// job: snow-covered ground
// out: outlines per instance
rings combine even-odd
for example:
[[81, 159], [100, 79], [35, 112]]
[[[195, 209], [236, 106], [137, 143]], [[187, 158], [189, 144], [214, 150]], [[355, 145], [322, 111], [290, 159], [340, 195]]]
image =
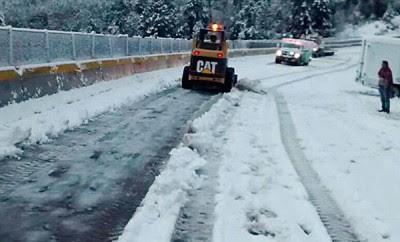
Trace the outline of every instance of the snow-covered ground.
[[392, 23], [390, 24], [386, 22], [381, 20], [368, 22], [359, 26], [353, 25], [347, 25], [344, 30], [338, 33], [336, 37], [345, 39], [348, 38], [360, 37], [372, 35], [398, 36], [400, 36], [400, 16], [392, 18]]
[[335, 57], [314, 60], [310, 67], [297, 67], [272, 64], [273, 56], [247, 57], [233, 63], [241, 76], [242, 89], [251, 89], [257, 93], [237, 90], [229, 94], [225, 94], [211, 110], [193, 123], [193, 132], [187, 135], [180, 147], [174, 150], [164, 172], [159, 176], [142, 204], [126, 227], [119, 241], [170, 241], [173, 234], [174, 225], [179, 216], [179, 209], [190, 199], [190, 191], [200, 189], [206, 179], [215, 179], [198, 172], [211, 161], [217, 163], [218, 175], [214, 183], [216, 187], [213, 232], [207, 240], [217, 241], [330, 241], [328, 234], [290, 162], [282, 143], [278, 116], [273, 92], [278, 91], [285, 97], [296, 128], [299, 142], [313, 168], [318, 173], [323, 184], [332, 195], [362, 241], [400, 241], [400, 214], [398, 207], [400, 200], [400, 166], [396, 147], [400, 147], [397, 136], [400, 125], [400, 102], [394, 99], [392, 113], [388, 115], [376, 112], [380, 105], [376, 90], [366, 88], [354, 82], [355, 68], [360, 50], [356, 47], [339, 51]]
[[400, 241], [400, 212], [398, 208], [400, 200], [400, 159], [398, 147], [400, 147], [399, 137], [400, 133], [400, 103], [397, 99], [392, 102], [392, 113], [388, 115], [382, 115], [376, 111], [380, 106], [378, 92], [365, 88], [365, 89], [351, 82], [351, 78], [354, 74], [354, 69], [350, 69], [339, 74], [333, 75], [326, 75], [323, 80], [319, 78], [312, 78], [306, 82], [293, 84], [287, 89], [281, 89], [287, 100], [303, 147], [307, 157], [319, 173], [326, 186], [332, 191], [333, 195], [348, 216], [361, 238], [371, 241], [382, 241], [387, 237], [389, 241]]
[[[337, 203], [362, 241], [400, 241], [400, 189], [399, 136], [400, 102], [393, 99], [391, 115], [375, 112], [381, 107], [377, 91], [362, 86], [354, 82], [356, 66], [360, 53], [359, 47], [337, 50], [335, 56], [313, 60], [308, 67], [300, 67], [274, 64], [274, 55], [237, 58], [231, 61], [239, 75], [242, 84], [230, 94], [224, 94], [209, 111], [194, 121], [189, 133], [185, 135], [181, 145], [172, 151], [163, 171], [156, 179], [143, 202], [126, 227], [119, 241], [170, 241], [174, 234], [175, 224], [181, 215], [180, 211], [189, 201], [201, 203], [206, 201], [193, 201], [192, 192], [203, 189], [208, 180], [215, 184], [214, 198], [211, 219], [212, 233], [204, 235], [211, 241], [314, 241], [323, 242], [331, 240], [307, 194], [306, 190], [294, 168], [282, 142], [280, 122], [274, 93], [279, 92], [285, 99], [296, 129], [297, 139], [313, 169], [319, 174], [321, 181]], [[179, 85], [182, 68], [174, 68], [103, 83], [87, 87], [0, 108], [0, 156], [18, 154], [17, 143], [47, 142], [66, 130], [75, 128], [103, 113], [168, 88]], [[216, 175], [212, 176], [206, 172], [211, 163]]]
[[27, 145], [34, 143], [47, 142], [64, 132], [76, 128], [103, 113], [119, 107], [124, 104], [135, 101], [179, 84], [178, 80], [181, 73], [181, 67], [164, 70], [140, 74], [114, 81], [97, 83], [91, 86], [86, 87], [26, 101], [21, 103], [9, 105], [0, 109], [0, 160], [5, 156], [18, 155], [23, 151], [15, 146], [20, 143]]

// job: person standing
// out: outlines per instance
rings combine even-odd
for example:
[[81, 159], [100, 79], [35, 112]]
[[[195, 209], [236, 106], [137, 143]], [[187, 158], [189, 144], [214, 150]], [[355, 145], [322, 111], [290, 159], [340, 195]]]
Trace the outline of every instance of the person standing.
[[382, 66], [379, 72], [378, 71], [379, 81], [379, 89], [382, 105], [382, 109], [378, 111], [380, 112], [385, 112], [389, 114], [390, 112], [390, 101], [391, 87], [393, 82], [392, 73], [391, 69], [390, 69], [388, 61], [383, 60], [385, 61], [382, 61]]

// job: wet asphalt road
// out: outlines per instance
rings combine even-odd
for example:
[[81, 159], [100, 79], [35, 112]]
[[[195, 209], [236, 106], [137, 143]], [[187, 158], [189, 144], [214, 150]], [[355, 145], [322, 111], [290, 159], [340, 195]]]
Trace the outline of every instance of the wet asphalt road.
[[178, 145], [189, 122], [216, 97], [214, 93], [197, 91], [188, 91], [179, 88], [166, 91], [129, 105], [115, 111], [104, 114], [76, 130], [67, 132], [51, 143], [26, 148], [24, 155], [19, 159], [0, 160], [0, 233], [0, 241], [111, 241], [118, 236], [144, 197], [159, 172], [171, 149]]

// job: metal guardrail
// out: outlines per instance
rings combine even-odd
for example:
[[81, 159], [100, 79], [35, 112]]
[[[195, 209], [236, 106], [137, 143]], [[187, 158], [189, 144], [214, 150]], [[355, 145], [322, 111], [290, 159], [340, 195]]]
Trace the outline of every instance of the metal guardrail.
[[[156, 38], [129, 37], [125, 35], [105, 35], [101, 34], [42, 30], [14, 28], [8, 27], [0, 27], [0, 67], [50, 63], [55, 62], [75, 61], [84, 60], [110, 58], [156, 54], [162, 54], [188, 52], [191, 48], [191, 41], [186, 39]], [[231, 41], [231, 49], [258, 48], [263, 48], [276, 46], [277, 41], [266, 40], [264, 41]]]
[[326, 39], [325, 46], [329, 47], [330, 48], [340, 48], [358, 46], [362, 46], [362, 39], [348, 39], [342, 40], [344, 39], [339, 39], [329, 38], [331, 39]]
[[[106, 35], [91, 33], [70, 32], [28, 29], [15, 28], [9, 27], [0, 27], [0, 67], [17, 66], [58, 62], [88, 60], [110, 58], [115, 58], [127, 56], [135, 56], [157, 54], [179, 53], [191, 51], [191, 41], [186, 39], [156, 38], [129, 37], [125, 35]], [[230, 42], [230, 49], [243, 49], [276, 47], [280, 40], [235, 40]], [[342, 40], [328, 39], [327, 46], [334, 48], [361, 45], [361, 40]]]
[[281, 41], [279, 40], [235, 40], [233, 41], [228, 41], [229, 45], [231, 49], [243, 49], [262, 48], [268, 48], [277, 47], [277, 44]]
[[9, 66], [19, 66], [24, 65], [68, 61], [95, 59], [142, 55], [186, 52], [190, 50], [191, 44], [190, 40], [180, 39], [156, 38], [147, 38], [96, 34], [91, 34], [75, 32], [49, 31], [45, 30], [23, 29], [7, 27], [0, 27], [0, 67]]

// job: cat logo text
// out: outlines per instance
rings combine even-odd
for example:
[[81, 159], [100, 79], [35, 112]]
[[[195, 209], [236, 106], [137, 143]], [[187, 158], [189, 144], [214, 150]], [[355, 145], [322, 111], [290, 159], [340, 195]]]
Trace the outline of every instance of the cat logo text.
[[197, 63], [196, 71], [199, 73], [210, 74], [215, 74], [216, 72], [216, 68], [218, 64], [218, 62], [214, 62], [208, 61], [199, 60]]

